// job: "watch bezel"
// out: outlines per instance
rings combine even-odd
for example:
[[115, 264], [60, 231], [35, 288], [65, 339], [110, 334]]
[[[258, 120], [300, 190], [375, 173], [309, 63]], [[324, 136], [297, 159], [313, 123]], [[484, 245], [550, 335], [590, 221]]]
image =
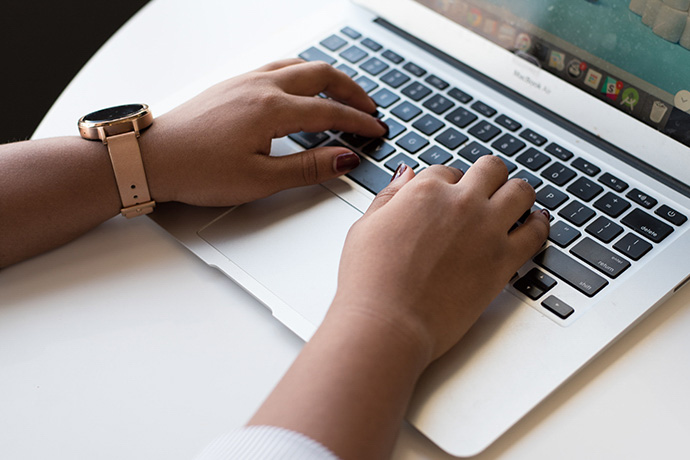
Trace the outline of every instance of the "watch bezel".
[[[107, 137], [128, 132], [134, 131], [138, 137], [139, 133], [151, 125], [153, 121], [153, 116], [148, 105], [143, 103], [139, 104], [128, 104], [101, 109], [90, 113], [80, 118], [78, 122], [79, 132], [83, 138], [93, 140], [100, 140], [107, 143]], [[129, 106], [139, 106], [138, 109], [124, 116], [111, 120], [89, 121], [89, 117], [96, 113], [109, 110], [114, 110]]]

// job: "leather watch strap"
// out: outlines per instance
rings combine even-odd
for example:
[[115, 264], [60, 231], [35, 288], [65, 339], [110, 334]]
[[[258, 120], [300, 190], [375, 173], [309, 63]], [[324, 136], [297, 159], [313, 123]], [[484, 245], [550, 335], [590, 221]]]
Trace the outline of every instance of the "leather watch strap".
[[151, 213], [156, 203], [151, 199], [136, 132], [129, 132], [107, 137], [107, 146], [122, 204], [121, 214], [129, 218]]

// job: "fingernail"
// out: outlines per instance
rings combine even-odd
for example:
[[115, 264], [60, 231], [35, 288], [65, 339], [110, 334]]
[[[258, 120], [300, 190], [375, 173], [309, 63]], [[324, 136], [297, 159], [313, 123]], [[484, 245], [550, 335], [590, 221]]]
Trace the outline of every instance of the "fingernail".
[[395, 181], [396, 179], [400, 177], [404, 174], [408, 167], [405, 163], [401, 163], [397, 168], [391, 180], [391, 182]]
[[540, 213], [546, 217], [546, 218], [550, 220], [550, 212], [546, 209], [541, 209]]
[[385, 129], [385, 132], [383, 136], [381, 137], [384, 137], [388, 135], [390, 129], [388, 125], [381, 120], [379, 119], [377, 119], [377, 121], [381, 127]]
[[355, 168], [360, 164], [360, 160], [359, 156], [352, 152], [347, 152], [337, 156], [335, 159], [334, 168], [337, 173], [344, 173], [349, 171]]

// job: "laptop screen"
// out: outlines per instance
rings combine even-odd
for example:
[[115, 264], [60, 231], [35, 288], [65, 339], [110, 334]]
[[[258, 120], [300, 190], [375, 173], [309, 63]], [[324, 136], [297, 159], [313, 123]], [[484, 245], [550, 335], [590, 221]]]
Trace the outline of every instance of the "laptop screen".
[[690, 146], [690, 0], [515, 0], [415, 0], [421, 4], [520, 56], [554, 75], [684, 144]]

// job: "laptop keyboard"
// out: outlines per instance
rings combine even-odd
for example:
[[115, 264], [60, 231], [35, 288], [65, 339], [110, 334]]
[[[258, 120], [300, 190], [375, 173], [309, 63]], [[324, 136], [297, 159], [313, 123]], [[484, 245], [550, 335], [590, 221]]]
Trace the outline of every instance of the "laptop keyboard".
[[547, 294], [561, 281], [587, 297], [594, 297], [673, 232], [687, 221], [687, 217], [641, 190], [554, 142], [551, 135], [529, 127], [529, 122], [512, 118], [463, 89], [429, 72], [423, 67], [351, 28], [346, 27], [298, 55], [308, 61], [319, 60], [329, 63], [353, 78], [379, 106], [379, 115], [389, 127], [389, 134], [383, 139], [370, 139], [347, 133], [332, 132], [291, 134], [290, 138], [306, 149], [322, 146], [346, 146], [361, 155], [361, 165], [346, 176], [375, 195], [388, 185], [397, 166], [403, 162], [418, 172], [431, 165], [444, 164], [466, 171], [482, 155], [498, 155], [507, 167], [511, 178], [520, 178], [534, 187], [538, 205], [551, 211], [552, 223], [548, 245], [532, 259], [535, 267], [512, 282], [514, 288], [564, 321], [576, 310], [556, 296]]

